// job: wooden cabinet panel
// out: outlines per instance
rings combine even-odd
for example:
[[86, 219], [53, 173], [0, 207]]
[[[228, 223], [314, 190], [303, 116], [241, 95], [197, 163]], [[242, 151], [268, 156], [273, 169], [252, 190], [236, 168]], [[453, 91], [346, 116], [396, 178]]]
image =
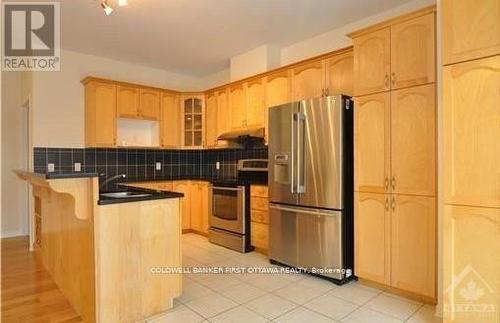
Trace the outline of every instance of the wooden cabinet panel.
[[261, 127], [264, 126], [265, 119], [264, 116], [264, 92], [263, 79], [248, 82], [245, 93], [246, 99], [246, 126], [257, 126]]
[[499, 106], [500, 98], [500, 56], [493, 57], [444, 67], [444, 168], [445, 202], [451, 204], [491, 207], [500, 207], [500, 110]]
[[218, 136], [226, 131], [230, 130], [230, 112], [228, 102], [228, 93], [227, 88], [218, 92], [217, 93], [217, 134]]
[[436, 245], [435, 241], [436, 229], [436, 206], [434, 198], [413, 196], [396, 195], [392, 195], [391, 204], [392, 214], [391, 225], [392, 223], [391, 256], [391, 286], [432, 298], [436, 297], [435, 285], [436, 269], [435, 271]]
[[[444, 229], [443, 248], [444, 252], [443, 267], [444, 304], [447, 309], [456, 306], [477, 306], [491, 308], [500, 304], [499, 284], [500, 262], [500, 208], [488, 208], [457, 206], [445, 205], [444, 210], [443, 225]], [[498, 322], [498, 312], [475, 311], [465, 312], [455, 311], [452, 317], [450, 312], [445, 311], [444, 315], [448, 322], [458, 322], [462, 323], [475, 322], [494, 323]], [[478, 300], [473, 300], [466, 298], [467, 294], [463, 293], [471, 282], [476, 283], [474, 290], [483, 292]]]
[[181, 146], [181, 117], [182, 113], [179, 99], [179, 95], [167, 92], [163, 92], [161, 95], [161, 146], [168, 148], [177, 148]]
[[85, 100], [86, 110], [85, 125], [86, 147], [111, 147], [116, 146], [116, 120], [117, 116], [116, 103], [116, 86], [112, 83], [92, 81], [85, 84]]
[[213, 93], [209, 93], [206, 97], [206, 113], [205, 117], [206, 119], [205, 123], [206, 127], [205, 137], [205, 145], [208, 147], [212, 147], [217, 146], [217, 96]]
[[251, 208], [257, 210], [268, 211], [269, 209], [269, 205], [268, 198], [266, 197], [258, 197], [252, 196], [251, 199]]
[[264, 185], [251, 185], [250, 194], [253, 197], [262, 197], [267, 198], [268, 196], [268, 186]]
[[435, 17], [434, 12], [426, 15], [400, 23], [396, 24], [391, 27], [391, 88], [394, 89], [435, 82], [435, 67], [436, 63], [435, 44]]
[[266, 224], [269, 224], [269, 213], [268, 211], [264, 211], [253, 209], [251, 209], [251, 221], [254, 222]]
[[128, 117], [137, 118], [139, 111], [139, 89], [135, 87], [131, 87], [119, 85], [117, 88], [117, 109], [119, 117]]
[[361, 193], [355, 193], [355, 272], [358, 277], [385, 284], [390, 284], [390, 224], [389, 195], [385, 194]]
[[435, 182], [436, 172], [435, 166], [436, 162], [436, 138], [435, 131], [436, 127], [435, 116], [436, 112], [435, 97], [435, 84], [427, 85], [392, 91], [391, 96], [391, 188], [393, 193], [424, 195], [429, 196], [435, 196], [436, 186]]
[[500, 54], [500, 0], [483, 0], [479, 3], [473, 0], [442, 0], [443, 51], [444, 63], [449, 64]]
[[389, 191], [390, 166], [390, 93], [382, 93], [373, 95], [355, 98], [354, 140], [355, 160], [355, 190], [359, 191], [381, 193]]
[[243, 84], [242, 84], [231, 87], [229, 90], [229, 96], [230, 118], [231, 122], [230, 125], [231, 129], [236, 129], [245, 126], [246, 114], [245, 94]]
[[140, 117], [145, 118], [143, 119], [157, 120], [159, 119], [160, 99], [160, 92], [156, 90], [141, 88], [140, 90], [139, 111]]
[[389, 90], [390, 88], [389, 80], [391, 55], [390, 50], [390, 28], [388, 27], [369, 34], [360, 36], [353, 39], [354, 49], [354, 92], [356, 96]]
[[203, 206], [202, 184], [195, 182], [190, 182], [190, 190], [191, 224], [190, 228], [199, 232], [203, 232], [203, 217], [204, 213], [202, 208]]
[[182, 230], [186, 230], [191, 228], [191, 195], [189, 182], [183, 181], [177, 181], [173, 183], [173, 191], [185, 194], [184, 195], [184, 198], [181, 199], [182, 221]]
[[327, 91], [327, 95], [342, 94], [353, 95], [353, 82], [354, 64], [354, 60], [353, 51], [343, 54], [334, 56], [326, 60], [326, 75]]
[[201, 231], [204, 233], [208, 234], [209, 227], [210, 207], [211, 195], [209, 185], [207, 182], [201, 184], [202, 188], [202, 193], [201, 191], [202, 197], [202, 212]]
[[271, 107], [287, 103], [291, 101], [291, 84], [290, 73], [289, 69], [284, 71], [278, 72], [271, 74], [266, 77], [265, 92], [265, 106], [266, 108], [264, 112], [265, 116], [265, 138], [266, 142], [268, 141], [269, 123], [268, 108]]
[[324, 95], [323, 91], [325, 88], [324, 65], [324, 61], [314, 61], [309, 63], [295, 67], [292, 71], [293, 79], [292, 78], [293, 94], [293, 100], [296, 101], [311, 98], [320, 97]]
[[269, 226], [265, 224], [253, 222], [251, 224], [251, 244], [255, 247], [263, 250], [267, 250], [268, 248]]

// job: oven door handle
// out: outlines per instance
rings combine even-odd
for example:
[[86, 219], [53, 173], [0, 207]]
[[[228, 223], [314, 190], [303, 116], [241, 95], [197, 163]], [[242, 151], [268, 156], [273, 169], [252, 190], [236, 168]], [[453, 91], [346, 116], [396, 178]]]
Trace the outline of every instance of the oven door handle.
[[239, 188], [225, 187], [220, 187], [212, 186], [212, 190], [218, 190], [235, 191], [241, 191], [245, 188], [237, 187]]

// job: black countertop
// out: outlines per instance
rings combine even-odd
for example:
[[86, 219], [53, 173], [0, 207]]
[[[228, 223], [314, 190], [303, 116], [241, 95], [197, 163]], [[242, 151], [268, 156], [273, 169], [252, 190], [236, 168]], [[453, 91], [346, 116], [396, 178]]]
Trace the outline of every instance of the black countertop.
[[58, 173], [52, 172], [54, 173], [39, 173], [46, 176], [44, 177], [47, 179], [57, 179], [76, 178], [89, 178], [98, 177], [98, 173], [75, 172], [73, 173]]

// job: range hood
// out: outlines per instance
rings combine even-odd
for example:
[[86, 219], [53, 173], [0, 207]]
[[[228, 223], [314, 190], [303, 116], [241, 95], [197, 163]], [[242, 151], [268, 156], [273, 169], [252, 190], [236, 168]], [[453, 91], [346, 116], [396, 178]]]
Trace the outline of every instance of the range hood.
[[234, 130], [227, 132], [224, 133], [218, 136], [217, 140], [239, 141], [246, 138], [251, 139], [263, 139], [264, 137], [264, 128], [262, 127], [250, 127], [246, 128], [243, 128]]

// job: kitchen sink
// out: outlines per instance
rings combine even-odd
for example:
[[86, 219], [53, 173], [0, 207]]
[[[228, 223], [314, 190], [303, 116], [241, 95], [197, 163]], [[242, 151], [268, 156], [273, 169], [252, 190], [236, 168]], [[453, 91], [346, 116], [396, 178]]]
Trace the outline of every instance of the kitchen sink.
[[101, 192], [100, 197], [114, 198], [125, 198], [144, 197], [150, 196], [153, 194], [141, 192], [127, 191], [123, 191], [125, 192], [116, 192], [102, 193]]

